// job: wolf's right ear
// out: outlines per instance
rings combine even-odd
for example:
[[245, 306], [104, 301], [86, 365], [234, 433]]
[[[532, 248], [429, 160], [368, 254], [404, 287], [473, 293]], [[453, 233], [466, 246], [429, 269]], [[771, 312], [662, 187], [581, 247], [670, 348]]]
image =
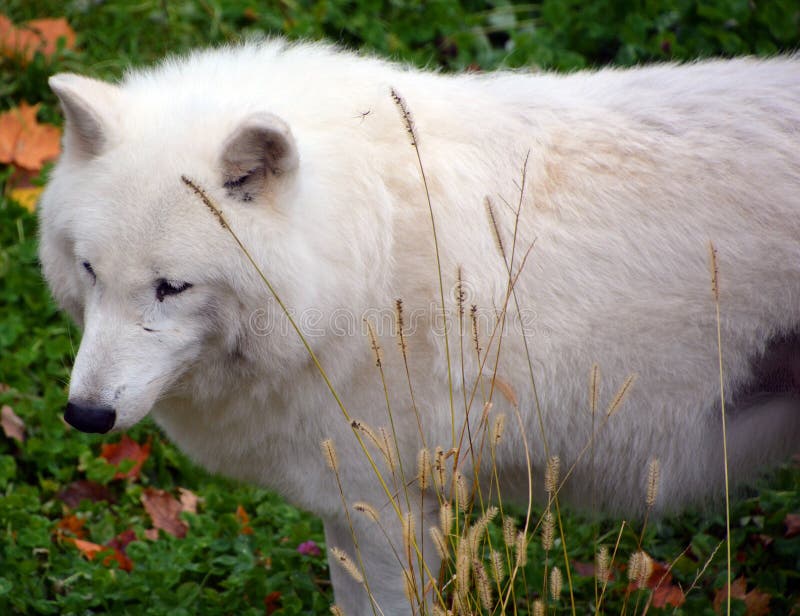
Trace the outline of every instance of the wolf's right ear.
[[220, 162], [223, 178], [223, 184], [229, 195], [244, 201], [254, 201], [277, 179], [296, 170], [299, 164], [299, 158], [296, 143], [289, 127], [281, 118], [269, 113], [254, 113], [244, 119], [223, 144]]
[[62, 73], [50, 77], [48, 83], [59, 99], [65, 117], [64, 148], [66, 154], [87, 160], [97, 156], [103, 149], [109, 138], [108, 116], [114, 107], [118, 93], [118, 87], [101, 81], [68, 73]]

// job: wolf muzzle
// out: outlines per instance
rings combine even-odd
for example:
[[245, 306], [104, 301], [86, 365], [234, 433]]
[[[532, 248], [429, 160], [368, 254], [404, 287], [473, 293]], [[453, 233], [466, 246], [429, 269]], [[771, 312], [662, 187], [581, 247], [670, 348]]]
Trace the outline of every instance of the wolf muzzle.
[[67, 423], [79, 430], [86, 433], [107, 433], [114, 425], [116, 417], [116, 412], [113, 408], [107, 407], [97, 407], [83, 406], [69, 402], [66, 406], [64, 414], [64, 418]]

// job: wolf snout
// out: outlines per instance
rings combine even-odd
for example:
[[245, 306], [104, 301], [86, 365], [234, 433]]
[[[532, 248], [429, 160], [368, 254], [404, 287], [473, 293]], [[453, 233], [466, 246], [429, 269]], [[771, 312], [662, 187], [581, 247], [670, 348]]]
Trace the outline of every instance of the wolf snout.
[[64, 416], [65, 421], [75, 428], [83, 432], [90, 433], [105, 433], [112, 429], [116, 420], [116, 412], [114, 408], [99, 406], [91, 406], [83, 404], [68, 402], [65, 409]]

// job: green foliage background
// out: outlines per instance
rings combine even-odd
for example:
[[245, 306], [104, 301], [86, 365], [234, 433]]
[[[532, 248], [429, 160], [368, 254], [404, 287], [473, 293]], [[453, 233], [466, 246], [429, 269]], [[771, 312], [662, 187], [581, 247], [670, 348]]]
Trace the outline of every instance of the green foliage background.
[[[54, 307], [37, 268], [35, 217], [9, 199], [5, 187], [12, 170], [0, 168], [0, 382], [9, 385], [0, 396], [26, 422], [28, 438], [22, 445], [0, 435], [0, 613], [45, 614], [143, 613], [156, 614], [262, 614], [270, 592], [279, 614], [324, 613], [331, 598], [324, 558], [299, 554], [296, 546], [309, 539], [324, 544], [319, 522], [267, 492], [207, 476], [170, 445], [147, 422], [131, 432], [137, 441], [153, 435], [153, 452], [139, 481], [112, 480], [114, 470], [99, 455], [101, 443], [109, 439], [69, 431], [60, 419], [72, 357], [80, 334]], [[3, 9], [15, 22], [64, 14], [79, 36], [76, 51], [64, 51], [52, 62], [38, 55], [28, 67], [9, 59], [0, 59], [0, 111], [25, 101], [43, 103], [39, 120], [60, 123], [60, 114], [45, 81], [51, 73], [67, 70], [109, 78], [118, 77], [126, 66], [148, 63], [168, 53], [269, 33], [297, 38], [328, 39], [422, 66], [452, 70], [534, 66], [557, 70], [725, 55], [769, 54], [796, 49], [800, 40], [800, 5], [794, 0], [638, 0], [547, 0], [531, 3], [461, 1], [361, 0], [346, 2], [287, 0], [263, 3], [244, 0], [71, 0], [10, 0]], [[796, 465], [777, 471], [756, 495], [737, 502], [732, 540], [737, 558], [735, 574], [772, 596], [772, 614], [786, 614], [797, 608], [800, 583], [800, 539], [784, 537], [786, 514], [800, 512], [800, 473]], [[130, 528], [141, 538], [149, 522], [139, 499], [145, 486], [192, 489], [203, 498], [198, 514], [184, 514], [191, 528], [185, 540], [163, 535], [158, 541], [135, 541], [126, 550], [136, 565], [131, 574], [81, 557], [74, 547], [55, 538], [56, 523], [69, 512], [58, 494], [79, 478], [107, 485], [114, 502], [84, 500], [74, 513], [85, 520], [90, 539], [101, 544]], [[671, 562], [689, 545], [692, 551], [676, 560], [674, 574], [686, 586], [725, 534], [720, 516], [691, 514], [650, 526], [643, 545], [657, 558]], [[565, 523], [573, 559], [590, 562], [596, 534], [607, 543], [614, 535], [615, 523], [572, 516]], [[679, 614], [711, 614], [713, 593], [725, 583], [722, 549]], [[243, 535], [234, 511], [241, 504], [250, 515], [254, 534]], [[531, 555], [527, 580], [540, 580], [543, 555]], [[594, 596], [591, 579], [576, 577], [576, 592], [587, 599]], [[607, 612], [618, 612], [623, 583], [608, 597]], [[625, 535], [620, 553], [629, 554], [638, 539], [634, 531]], [[744, 613], [744, 603], [734, 601], [735, 613]]]

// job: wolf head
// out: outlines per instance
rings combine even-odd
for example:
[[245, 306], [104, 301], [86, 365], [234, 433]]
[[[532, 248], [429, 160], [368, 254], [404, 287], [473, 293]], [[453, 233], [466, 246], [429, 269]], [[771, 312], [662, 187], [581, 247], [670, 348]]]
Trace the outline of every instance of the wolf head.
[[[145, 417], [159, 400], [169, 395], [194, 395], [206, 385], [191, 378], [192, 369], [198, 362], [215, 363], [224, 368], [246, 357], [248, 315], [266, 298], [253, 270], [216, 219], [181, 181], [182, 174], [191, 177], [206, 189], [249, 242], [254, 258], [268, 268], [283, 261], [282, 247], [293, 235], [284, 228], [293, 215], [284, 207], [298, 191], [298, 149], [287, 123], [268, 113], [233, 113], [223, 121], [208, 121], [207, 111], [184, 104], [185, 116], [162, 111], [163, 97], [138, 95], [121, 87], [64, 73], [51, 78], [50, 85], [59, 98], [65, 117], [64, 150], [42, 199], [40, 256], [45, 276], [58, 303], [85, 329], [71, 378], [65, 420], [85, 433], [127, 428]], [[294, 267], [301, 266], [302, 256], [292, 255]], [[276, 271], [291, 272], [292, 268], [279, 266]]]

